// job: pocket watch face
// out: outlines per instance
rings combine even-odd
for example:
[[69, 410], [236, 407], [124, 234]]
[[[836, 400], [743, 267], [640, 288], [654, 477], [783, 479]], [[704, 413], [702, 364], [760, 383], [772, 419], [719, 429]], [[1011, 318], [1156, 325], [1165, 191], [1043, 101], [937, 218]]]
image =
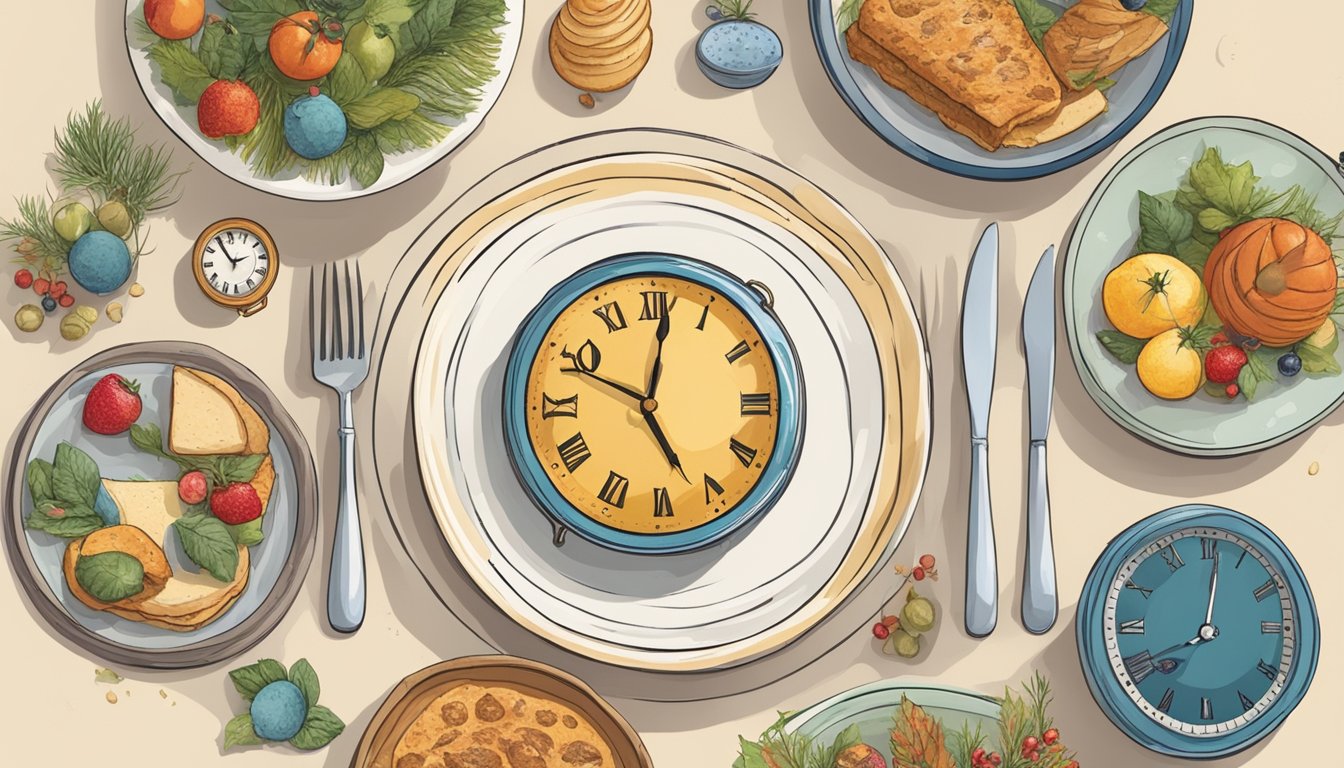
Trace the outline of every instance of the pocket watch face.
[[1229, 531], [1196, 527], [1178, 530], [1154, 540], [1125, 562], [1109, 585], [1104, 616], [1104, 638], [1112, 671], [1127, 693], [1147, 717], [1169, 729], [1197, 737], [1219, 736], [1239, 729], [1259, 718], [1283, 693], [1295, 658], [1297, 624], [1293, 602], [1282, 574], [1254, 545]]
[[562, 310], [543, 337], [532, 359], [525, 388], [526, 425], [530, 447], [553, 486], [569, 504], [594, 521], [630, 533], [663, 534], [691, 529], [713, 521], [733, 509], [757, 486], [774, 452], [779, 424], [779, 382], [769, 348], [748, 316], [725, 295], [696, 282], [674, 277], [639, 275], [615, 279], [590, 289]]
[[245, 228], [230, 227], [221, 230], [208, 240], [200, 252], [201, 270], [211, 290], [225, 298], [239, 298], [247, 296], [261, 287], [272, 266], [267, 244]]

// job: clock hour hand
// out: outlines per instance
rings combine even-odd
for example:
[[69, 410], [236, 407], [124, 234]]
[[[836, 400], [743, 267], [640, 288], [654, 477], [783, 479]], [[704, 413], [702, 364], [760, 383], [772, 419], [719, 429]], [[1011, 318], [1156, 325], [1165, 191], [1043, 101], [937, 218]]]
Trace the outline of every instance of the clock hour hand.
[[676, 454], [670, 444], [651, 410], [642, 409], [645, 421], [671, 467], [681, 475], [688, 484], [689, 480]]
[[564, 368], [562, 372], [569, 372], [578, 373], [589, 377], [637, 401], [641, 401], [645, 399], [643, 395], [630, 388], [579, 367], [572, 368]]
[[242, 260], [241, 256], [239, 259], [234, 259], [228, 252], [220, 237], [216, 236], [215, 241], [218, 246], [225, 257], [229, 261], [231, 265], [235, 266]]
[[660, 318], [655, 337], [657, 345], [649, 383], [647, 397], [651, 399], [655, 398], [662, 372], [662, 364], [661, 355], [663, 348], [663, 344], [670, 330], [670, 309], [664, 312]]

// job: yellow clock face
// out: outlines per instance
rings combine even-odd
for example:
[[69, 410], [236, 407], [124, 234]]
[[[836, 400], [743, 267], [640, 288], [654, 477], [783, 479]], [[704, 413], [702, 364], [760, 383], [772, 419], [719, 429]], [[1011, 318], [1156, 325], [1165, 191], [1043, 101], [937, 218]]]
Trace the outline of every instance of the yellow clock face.
[[565, 308], [546, 332], [531, 364], [525, 394], [529, 443], [553, 485], [572, 506], [596, 522], [630, 533], [663, 534], [687, 530], [710, 522], [730, 511], [754, 489], [771, 458], [779, 425], [779, 384], [767, 345], [745, 313], [724, 295], [692, 281], [662, 276], [630, 276], [599, 285]]

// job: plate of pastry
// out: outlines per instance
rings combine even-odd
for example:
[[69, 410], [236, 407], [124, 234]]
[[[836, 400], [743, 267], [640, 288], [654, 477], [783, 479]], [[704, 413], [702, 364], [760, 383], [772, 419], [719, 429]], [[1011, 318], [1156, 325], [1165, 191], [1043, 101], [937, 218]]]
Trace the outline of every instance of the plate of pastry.
[[315, 481], [311, 458], [296, 426], [259, 379], [243, 366], [206, 347], [182, 342], [125, 345], [96, 355], [66, 374], [43, 395], [20, 431], [10, 469], [6, 545], [20, 579], [37, 610], [61, 637], [111, 662], [151, 668], [183, 668], [217, 662], [257, 644], [279, 621], [294, 600], [312, 554], [316, 528]]
[[[376, 457], [409, 450], [416, 460], [409, 501], [388, 503], [402, 542], [441, 597], [456, 603], [458, 567], [497, 609], [539, 638], [588, 660], [639, 670], [693, 672], [737, 666], [783, 648], [825, 620], [871, 577], [899, 542], [912, 516], [927, 466], [929, 387], [926, 349], [911, 302], [886, 254], [834, 200], [785, 169], [735, 147], [699, 137], [644, 130], [584, 136], [508, 165], [423, 235], [406, 257], [407, 279], [382, 359], [415, 362], [381, 368], [375, 422]], [[503, 647], [512, 651], [527, 633], [513, 631]]]
[[509, 656], [462, 657], [432, 665], [403, 679], [389, 694], [370, 721], [354, 756], [352, 768], [453, 768], [457, 766], [565, 766], [569, 768], [652, 768], [651, 760], [637, 732], [615, 709], [579, 679], [546, 664]]
[[922, 163], [961, 176], [991, 180], [1029, 179], [1064, 170], [1100, 153], [1129, 132], [1154, 106], [1175, 70], [1189, 31], [1193, 0], [810, 0], [813, 38], [832, 83], [856, 114], [888, 143]]

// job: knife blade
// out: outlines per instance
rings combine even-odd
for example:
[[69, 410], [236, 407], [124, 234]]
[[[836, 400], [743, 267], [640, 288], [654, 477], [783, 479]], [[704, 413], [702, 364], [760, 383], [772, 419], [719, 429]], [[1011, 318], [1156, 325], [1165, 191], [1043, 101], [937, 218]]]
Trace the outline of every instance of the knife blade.
[[992, 398], [997, 341], [999, 232], [996, 221], [986, 228], [973, 255], [967, 277], [962, 316], [961, 337], [964, 375], [970, 416], [971, 470], [968, 518], [965, 626], [972, 637], [986, 637], [996, 627], [998, 585], [996, 556], [989, 490], [988, 463], [988, 425]]
[[1022, 608], [1022, 619], [1027, 631], [1041, 635], [1052, 628], [1057, 618], [1056, 576], [1051, 529], [1046, 462], [1046, 443], [1050, 424], [1055, 362], [1055, 250], [1052, 244], [1041, 256], [1028, 288], [1022, 319], [1024, 345], [1027, 366], [1030, 432], [1027, 503], [1027, 535]]

